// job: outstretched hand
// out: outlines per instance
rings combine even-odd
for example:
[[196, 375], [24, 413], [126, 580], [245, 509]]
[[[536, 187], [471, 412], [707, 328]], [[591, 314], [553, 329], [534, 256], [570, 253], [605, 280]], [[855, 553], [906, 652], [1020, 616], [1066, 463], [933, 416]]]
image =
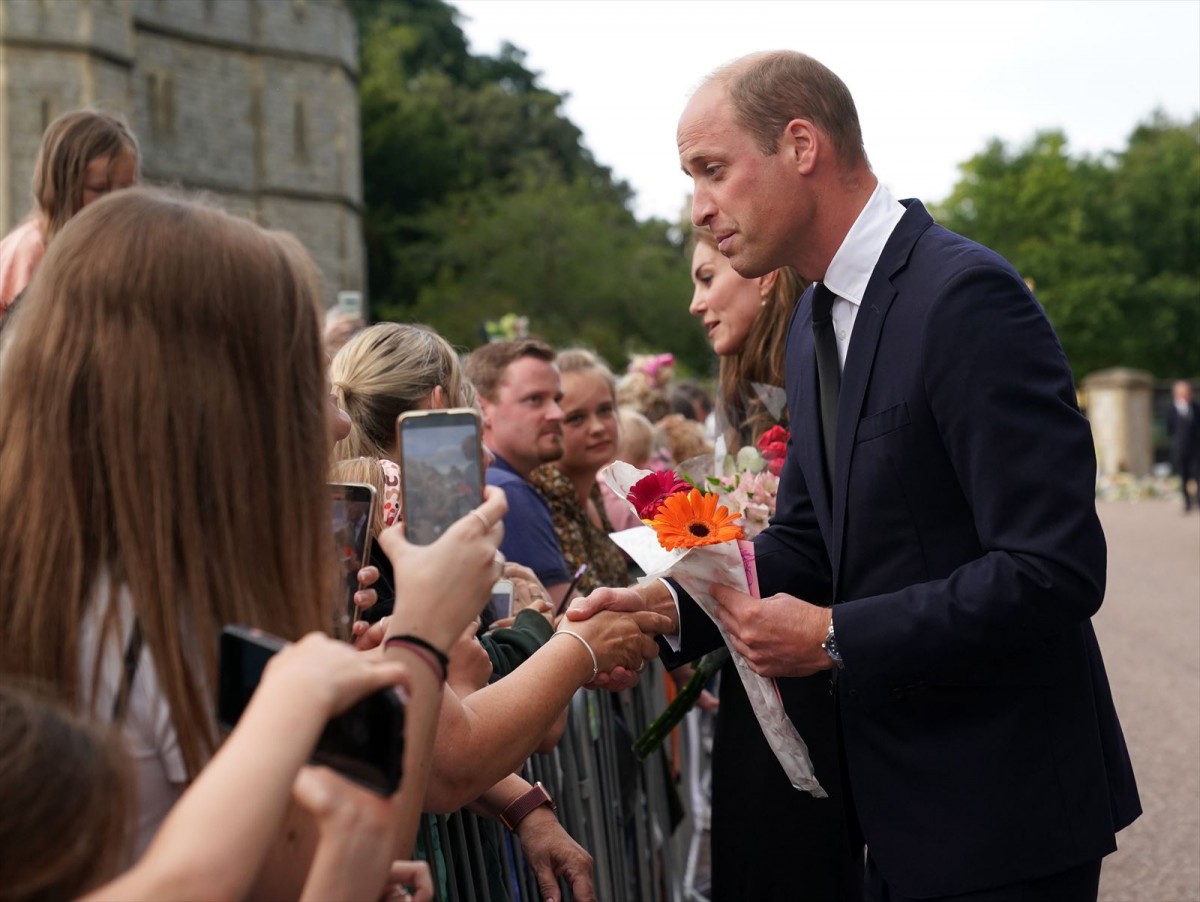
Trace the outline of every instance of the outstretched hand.
[[[673, 634], [678, 632], [678, 614], [674, 600], [664, 585], [657, 580], [645, 586], [625, 588], [598, 588], [585, 597], [573, 600], [566, 612], [566, 620], [574, 622], [586, 621], [602, 611], [611, 611], [631, 613], [642, 612], [653, 612], [662, 616], [654, 628], [657, 634]], [[618, 664], [609, 670], [603, 668], [593, 681], [587, 684], [587, 688], [620, 691], [633, 687], [638, 683], [640, 670]]]

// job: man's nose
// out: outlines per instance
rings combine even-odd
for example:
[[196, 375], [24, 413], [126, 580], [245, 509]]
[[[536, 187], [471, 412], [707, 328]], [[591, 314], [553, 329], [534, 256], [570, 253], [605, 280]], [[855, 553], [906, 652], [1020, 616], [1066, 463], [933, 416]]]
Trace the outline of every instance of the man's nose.
[[715, 205], [705, 190], [697, 188], [693, 196], [692, 211], [692, 224], [698, 228], [707, 227], [710, 221], [717, 211]]

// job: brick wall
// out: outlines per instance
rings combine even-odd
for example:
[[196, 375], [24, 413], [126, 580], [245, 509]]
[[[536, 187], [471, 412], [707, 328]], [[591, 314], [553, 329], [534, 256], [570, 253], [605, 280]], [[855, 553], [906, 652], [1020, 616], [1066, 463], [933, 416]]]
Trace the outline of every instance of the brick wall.
[[223, 207], [267, 226], [293, 231], [309, 249], [321, 270], [329, 303], [341, 288], [364, 288], [365, 265], [361, 226], [361, 176], [355, 27], [351, 16], [338, 0], [4, 0], [0, 7], [0, 229], [7, 231], [29, 211], [32, 166], [45, 122], [66, 110], [92, 103], [125, 114], [139, 138], [146, 181], [202, 190]]

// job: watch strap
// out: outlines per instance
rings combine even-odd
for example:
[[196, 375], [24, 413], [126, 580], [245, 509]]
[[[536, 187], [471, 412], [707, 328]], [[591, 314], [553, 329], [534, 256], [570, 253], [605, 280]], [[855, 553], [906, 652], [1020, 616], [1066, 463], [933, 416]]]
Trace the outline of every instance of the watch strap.
[[540, 781], [539, 781], [507, 806], [499, 815], [499, 819], [509, 831], [515, 831], [520, 822], [534, 810], [544, 805], [548, 805], [552, 811], [556, 810], [556, 806], [553, 800]]

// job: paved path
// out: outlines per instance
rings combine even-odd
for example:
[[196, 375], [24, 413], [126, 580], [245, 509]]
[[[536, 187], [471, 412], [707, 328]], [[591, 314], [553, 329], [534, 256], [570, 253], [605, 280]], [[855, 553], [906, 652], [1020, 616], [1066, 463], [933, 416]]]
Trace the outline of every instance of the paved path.
[[1098, 506], [1109, 546], [1108, 587], [1104, 604], [1095, 620], [1118, 711], [1135, 768], [1144, 812], [1142, 817], [1118, 836], [1119, 851], [1104, 861], [1099, 898], [1105, 902], [1200, 902], [1200, 515], [1182, 516], [1180, 503], [1173, 501], [1105, 502]]

